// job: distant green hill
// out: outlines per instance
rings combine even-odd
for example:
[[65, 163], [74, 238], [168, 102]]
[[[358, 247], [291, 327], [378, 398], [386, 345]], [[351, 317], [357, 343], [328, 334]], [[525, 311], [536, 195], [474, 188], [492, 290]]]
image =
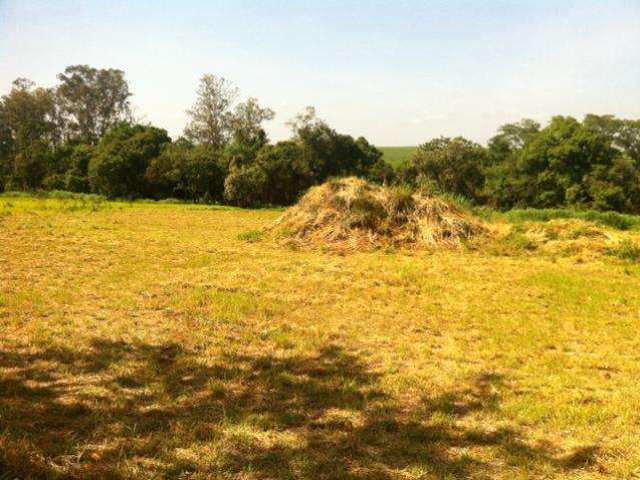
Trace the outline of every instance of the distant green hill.
[[409, 160], [414, 151], [417, 148], [413, 146], [395, 146], [391, 147], [376, 147], [383, 152], [383, 159], [394, 167], [397, 167], [401, 164], [406, 160]]

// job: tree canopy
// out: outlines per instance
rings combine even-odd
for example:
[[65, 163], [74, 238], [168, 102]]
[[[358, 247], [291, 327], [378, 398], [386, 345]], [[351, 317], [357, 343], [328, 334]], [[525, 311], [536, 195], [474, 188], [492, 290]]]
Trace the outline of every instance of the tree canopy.
[[130, 88], [122, 70], [98, 69], [85, 65], [71, 65], [58, 75], [58, 84], [46, 89], [24, 78], [15, 79], [9, 92], [0, 99], [0, 190], [64, 189], [76, 192], [93, 192], [116, 198], [174, 198], [198, 202], [222, 202], [245, 207], [292, 204], [311, 186], [333, 177], [354, 175], [385, 184], [400, 184], [464, 197], [475, 203], [501, 209], [520, 207], [570, 207], [640, 213], [640, 120], [590, 114], [581, 121], [569, 116], [554, 116], [546, 126], [528, 118], [501, 126], [485, 146], [461, 137], [440, 137], [427, 140], [417, 148], [411, 160], [397, 170], [384, 161], [381, 151], [364, 138], [337, 132], [309, 106], [287, 124], [291, 129], [290, 139], [271, 144], [264, 127], [276, 114], [251, 95], [242, 101], [239, 90], [227, 79], [209, 73], [201, 77], [183, 136], [173, 141], [163, 129], [133, 121]]

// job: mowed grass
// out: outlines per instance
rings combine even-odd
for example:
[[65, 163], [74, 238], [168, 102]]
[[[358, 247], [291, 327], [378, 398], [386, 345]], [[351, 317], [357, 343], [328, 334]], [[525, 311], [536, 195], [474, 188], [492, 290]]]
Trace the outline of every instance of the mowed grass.
[[2, 198], [0, 208], [0, 478], [193, 478], [282, 479], [636, 478], [640, 472], [640, 267], [607, 256], [591, 261], [545, 256], [501, 256], [476, 252], [334, 254], [283, 249], [258, 232], [281, 213], [186, 205], [99, 203], [46, 199]]
[[383, 159], [394, 167], [398, 167], [404, 162], [409, 160], [417, 147], [411, 146], [395, 146], [391, 147], [376, 147], [383, 152]]

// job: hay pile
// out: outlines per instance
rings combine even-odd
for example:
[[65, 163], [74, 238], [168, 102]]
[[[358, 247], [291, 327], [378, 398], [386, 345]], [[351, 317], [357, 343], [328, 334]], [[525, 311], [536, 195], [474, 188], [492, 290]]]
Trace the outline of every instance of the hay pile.
[[552, 220], [542, 223], [531, 223], [526, 225], [525, 230], [527, 237], [539, 243], [543, 243], [580, 240], [606, 240], [608, 237], [604, 229], [591, 222], [577, 219], [560, 219], [558, 220]]
[[501, 255], [518, 255], [535, 252], [554, 256], [578, 256], [583, 259], [593, 259], [612, 252], [629, 236], [623, 232], [608, 230], [592, 222], [578, 219], [557, 219], [543, 222], [532, 221], [514, 224], [497, 223], [491, 226], [493, 241], [487, 245], [491, 252]]
[[469, 243], [475, 238], [485, 233], [486, 229], [482, 223], [451, 204], [437, 198], [403, 190], [377, 186], [357, 178], [351, 177], [328, 182], [313, 188], [294, 206], [286, 211], [273, 228], [280, 237], [297, 246], [338, 250], [366, 250], [389, 246], [408, 247], [442, 247], [453, 248]]
[[543, 223], [524, 225], [524, 235], [535, 243], [543, 251], [556, 254], [587, 253], [594, 255], [599, 255], [605, 253], [619, 241], [619, 237], [589, 221], [574, 219], [553, 220]]

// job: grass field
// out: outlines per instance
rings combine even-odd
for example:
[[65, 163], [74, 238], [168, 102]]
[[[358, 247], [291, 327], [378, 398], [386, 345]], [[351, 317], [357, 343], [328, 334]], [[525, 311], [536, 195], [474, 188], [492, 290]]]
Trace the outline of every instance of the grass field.
[[409, 146], [396, 146], [392, 147], [376, 147], [383, 152], [383, 159], [394, 167], [398, 167], [405, 161], [409, 160], [414, 151], [417, 147]]
[[640, 266], [605, 256], [591, 260], [538, 254], [501, 256], [482, 251], [336, 254], [284, 249], [256, 232], [281, 214], [274, 210], [241, 210], [219, 207], [0, 197], [0, 478], [139, 478], [338, 479], [639, 478], [640, 461]]

